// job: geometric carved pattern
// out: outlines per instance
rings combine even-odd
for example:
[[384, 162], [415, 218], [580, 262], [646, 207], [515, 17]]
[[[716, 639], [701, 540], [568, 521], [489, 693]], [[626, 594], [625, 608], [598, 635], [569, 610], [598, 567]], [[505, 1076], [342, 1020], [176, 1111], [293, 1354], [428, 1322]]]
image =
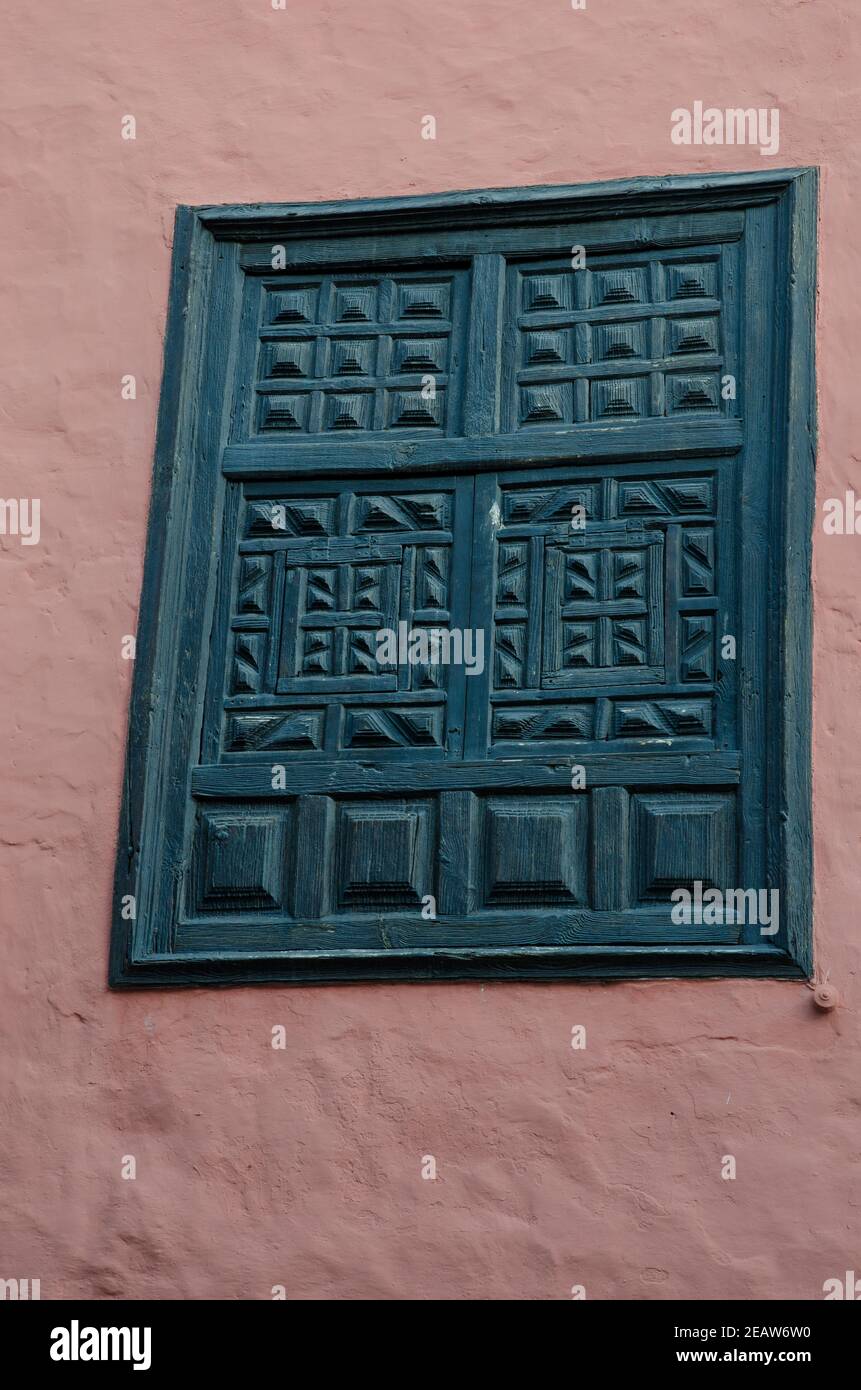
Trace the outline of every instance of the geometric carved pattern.
[[[491, 703], [489, 749], [613, 742], [665, 744], [715, 739], [713, 699], [705, 693], [685, 698], [685, 686], [714, 684], [716, 474], [701, 469], [685, 473], [558, 480], [542, 486], [500, 476], [491, 690], [517, 692], [593, 686], [573, 701], [548, 705]], [[449, 672], [433, 660], [399, 667], [377, 662], [377, 633], [382, 626], [395, 629], [406, 610], [412, 631], [450, 623], [454, 490], [340, 485], [328, 495], [295, 494], [247, 500], [234, 617], [224, 747], [233, 756], [284, 750], [311, 757], [339, 749], [444, 754], [447, 704], [398, 705], [397, 690], [440, 692]], [[322, 702], [310, 710], [253, 710], [257, 695], [312, 693]], [[679, 626], [671, 670], [664, 667], [662, 610], [666, 595], [687, 606], [670, 619]], [[283, 594], [282, 643], [278, 680], [268, 652], [273, 595]], [[614, 698], [633, 681], [666, 684], [661, 698]], [[325, 711], [334, 704], [344, 710], [324, 741]], [[379, 691], [378, 703], [351, 704], [352, 691]], [[674, 568], [665, 573], [664, 539], [677, 532], [671, 551]], [[273, 569], [279, 546], [285, 552], [281, 569]], [[311, 555], [325, 553], [332, 561], [311, 563]], [[252, 545], [275, 547], [253, 554]]]
[[685, 596], [714, 595], [714, 533], [712, 529], [686, 529], [682, 533], [682, 578], [681, 593]]
[[680, 659], [680, 677], [682, 681], [699, 682], [711, 682], [714, 677], [714, 620], [711, 614], [696, 615], [686, 614], [681, 616]]
[[[500, 474], [498, 495], [501, 523], [496, 529], [496, 567], [491, 689], [490, 750], [500, 756], [535, 746], [622, 743], [671, 747], [684, 740], [716, 740], [715, 704], [708, 690], [687, 694], [689, 686], [713, 686], [715, 677], [714, 627], [718, 596], [716, 558], [716, 474], [700, 471], [636, 476], [607, 469], [601, 478], [534, 485]], [[570, 688], [573, 702], [529, 703], [527, 696]], [[631, 686], [660, 684], [662, 695], [632, 700]], [[665, 654], [665, 621], [672, 639]], [[521, 694], [522, 703], [509, 703], [514, 692]]]
[[694, 517], [713, 514], [715, 502], [714, 481], [712, 475], [651, 478], [633, 481], [624, 479], [613, 485], [609, 510], [603, 507], [599, 482], [584, 481], [564, 486], [544, 487], [517, 485], [507, 487], [503, 478], [501, 507], [503, 526], [552, 526], [570, 523], [574, 508], [581, 508], [580, 519], [587, 524], [599, 520], [646, 517]]
[[524, 542], [514, 542], [500, 546], [497, 573], [497, 588], [496, 603], [500, 606], [514, 605], [520, 606], [526, 605], [528, 598], [528, 545]]
[[630, 668], [641, 668], [638, 674], [663, 680], [662, 658], [663, 598], [661, 549], [664, 541], [659, 531], [641, 534], [617, 537], [610, 542], [609, 533], [592, 530], [592, 548], [586, 548], [586, 542], [568, 542], [564, 549], [554, 542], [545, 551], [544, 651], [543, 684], [551, 687], [595, 680], [595, 674]]
[[244, 556], [241, 563], [238, 590], [237, 613], [244, 615], [265, 615], [268, 610], [268, 587], [271, 570], [271, 556]]
[[707, 696], [690, 700], [670, 699], [632, 700], [583, 700], [573, 703], [497, 705], [494, 710], [492, 726], [492, 743], [500, 745], [511, 744], [585, 742], [622, 739], [711, 737], [712, 731], [712, 703]]
[[526, 647], [526, 623], [528, 612], [529, 575], [528, 570], [529, 547], [527, 542], [511, 542], [498, 546], [496, 597], [497, 623], [495, 633], [494, 682], [495, 688], [518, 688], [523, 684], [524, 662]]
[[354, 522], [351, 528], [351, 534], [360, 535], [370, 531], [377, 533], [448, 529], [451, 524], [451, 495], [444, 493], [395, 495], [370, 493], [356, 499]]
[[344, 748], [363, 749], [434, 746], [439, 748], [442, 742], [443, 706], [437, 705], [425, 708], [415, 706], [393, 707], [352, 707], [347, 710], [344, 740]]
[[494, 684], [497, 689], [522, 688], [524, 681], [524, 663], [526, 648], [526, 624], [497, 624], [495, 634], [495, 655]]
[[270, 714], [234, 714], [229, 717], [225, 745], [228, 752], [291, 750], [321, 751], [323, 743], [324, 709], [298, 709]]
[[[337, 482], [327, 495], [319, 488], [248, 497], [238, 525], [240, 550], [233, 598], [222, 751], [233, 758], [287, 751], [312, 759], [340, 749], [392, 751], [411, 748], [417, 755], [442, 757], [445, 747], [447, 665], [443, 664], [448, 647], [428, 642], [423, 661], [396, 662], [377, 657], [380, 629], [419, 631], [450, 627], [454, 488]], [[399, 692], [435, 692], [426, 705], [398, 703]], [[294, 708], [276, 708], [279, 695], [296, 702]], [[368, 692], [380, 697], [371, 706]]]
[[285, 573], [285, 621], [282, 636], [278, 688], [285, 691], [311, 689], [320, 681], [339, 681], [346, 690], [352, 677], [370, 678], [377, 683], [384, 679], [376, 661], [377, 633], [381, 628], [394, 628], [397, 623], [398, 579], [401, 550], [391, 547], [380, 548], [384, 563], [367, 563], [358, 557], [354, 546], [351, 554], [345, 556], [341, 563], [330, 565], [311, 565], [296, 551], [289, 550]]
[[594, 736], [595, 709], [593, 701], [579, 704], [521, 707], [507, 705], [496, 707], [493, 718], [492, 741], [542, 742], [575, 740], [591, 740]]
[[449, 567], [449, 552], [447, 548], [439, 547], [424, 547], [416, 549], [416, 579], [415, 608], [423, 616], [432, 613], [435, 618], [442, 622], [446, 616], [449, 605], [448, 585]]
[[305, 434], [406, 430], [440, 433], [446, 425], [451, 337], [461, 321], [455, 289], [464, 272], [430, 278], [405, 274], [360, 280], [344, 275], [320, 276], [296, 286], [289, 274], [264, 291], [264, 322], [259, 339], [257, 430]]
[[336, 521], [335, 502], [334, 497], [316, 498], [292, 497], [273, 500], [256, 500], [249, 502], [246, 515], [245, 536], [250, 537], [263, 536], [304, 537], [308, 538], [325, 537], [334, 534]]
[[231, 694], [255, 694], [260, 693], [262, 682], [262, 659], [264, 648], [264, 637], [258, 633], [237, 633], [233, 640], [233, 661], [230, 688]]
[[615, 703], [611, 728], [611, 738], [669, 736], [678, 738], [710, 735], [712, 711], [710, 701], [703, 699], [694, 701], [660, 700]]
[[704, 512], [709, 513], [714, 510], [714, 485], [711, 476], [702, 478], [652, 479], [628, 483], [623, 481], [619, 486], [619, 516], [671, 515], [686, 515]]
[[598, 514], [599, 485], [595, 483], [580, 483], [563, 487], [545, 488], [519, 488], [504, 489], [502, 497], [502, 519], [506, 526], [527, 524], [570, 522], [574, 506], [582, 508], [585, 521], [593, 520]]
[[[563, 259], [534, 268], [527, 263], [513, 269], [513, 293], [508, 306], [509, 323], [516, 339], [516, 399], [513, 424], [515, 428], [574, 424], [592, 421], [635, 421], [654, 416], [704, 412], [714, 415], [729, 407], [721, 400], [721, 306], [717, 255], [681, 261], [655, 252], [591, 257], [589, 267], [575, 270]], [[636, 374], [619, 376], [619, 364], [636, 365]], [[667, 371], [670, 359], [675, 368], [689, 366], [690, 372]]]

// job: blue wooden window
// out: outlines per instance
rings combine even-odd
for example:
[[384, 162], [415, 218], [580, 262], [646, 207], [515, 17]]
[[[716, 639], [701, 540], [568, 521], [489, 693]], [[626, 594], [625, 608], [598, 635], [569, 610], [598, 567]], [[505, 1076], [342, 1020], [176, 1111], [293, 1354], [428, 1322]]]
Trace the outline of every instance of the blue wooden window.
[[[584, 977], [807, 973], [811, 962], [809, 546], [813, 495], [813, 312], [816, 222], [815, 171], [789, 171], [319, 205], [180, 209], [177, 219], [170, 312], [117, 874], [110, 975], [113, 985], [449, 977]], [[470, 665], [421, 645], [433, 630], [472, 644]], [[413, 662], [379, 652], [382, 631], [415, 644]], [[718, 912], [697, 912], [697, 895], [723, 893]], [[678, 889], [691, 893], [692, 911], [678, 920]], [[774, 898], [757, 916], [750, 892]]]

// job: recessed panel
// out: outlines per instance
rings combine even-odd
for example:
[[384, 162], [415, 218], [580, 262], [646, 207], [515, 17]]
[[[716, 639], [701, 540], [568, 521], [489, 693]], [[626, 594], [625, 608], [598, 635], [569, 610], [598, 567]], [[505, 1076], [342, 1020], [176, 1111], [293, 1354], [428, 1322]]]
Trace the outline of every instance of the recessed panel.
[[285, 819], [281, 813], [244, 812], [238, 808], [227, 813], [203, 812], [199, 814], [195, 839], [192, 881], [195, 886], [194, 904], [197, 911], [226, 913], [276, 910], [282, 903], [285, 848]]
[[723, 889], [756, 885], [735, 885], [735, 801], [732, 795], [700, 793], [693, 795], [668, 792], [651, 795], [638, 795], [633, 798], [634, 861], [639, 900], [668, 899], [675, 888], [684, 888], [689, 891], [697, 880], [704, 886]]
[[428, 801], [417, 800], [389, 803], [341, 804], [338, 809], [336, 833], [336, 897], [341, 908], [363, 911], [421, 905], [422, 896], [431, 891], [432, 807]]
[[484, 905], [506, 904], [523, 907], [543, 905], [578, 904], [585, 902], [587, 874], [587, 852], [586, 843], [587, 799], [572, 792], [564, 796], [552, 797], [513, 796], [488, 798], [484, 807]]

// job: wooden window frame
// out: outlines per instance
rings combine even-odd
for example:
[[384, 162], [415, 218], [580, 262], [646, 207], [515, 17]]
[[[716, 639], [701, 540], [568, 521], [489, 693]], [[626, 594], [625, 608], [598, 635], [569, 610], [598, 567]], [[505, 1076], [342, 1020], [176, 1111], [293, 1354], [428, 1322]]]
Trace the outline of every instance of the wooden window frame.
[[[811, 548], [814, 517], [815, 413], [814, 331], [817, 227], [817, 170], [796, 170], [638, 179], [576, 186], [471, 191], [415, 197], [299, 205], [184, 207], [177, 209], [162, 385], [116, 869], [109, 976], [113, 987], [403, 979], [590, 979], [724, 976], [805, 977], [812, 971], [811, 664], [812, 653]], [[167, 779], [186, 781], [194, 736], [194, 691], [206, 672], [209, 625], [182, 608], [184, 585], [218, 542], [224, 483], [217, 464], [226, 440], [224, 395], [216, 389], [233, 373], [243, 268], [281, 242], [298, 249], [321, 239], [406, 234], [428, 247], [439, 232], [509, 229], [522, 240], [530, 231], [554, 223], [610, 224], [613, 218], [664, 214], [694, 223], [698, 214], [751, 209], [775, 204], [782, 269], [775, 286], [774, 315], [762, 331], [771, 335], [775, 380], [756, 384], [769, 394], [770, 437], [760, 440], [774, 477], [775, 552], [781, 560], [772, 595], [780, 611], [779, 659], [769, 672], [766, 805], [770, 878], [781, 894], [781, 931], [777, 942], [743, 946], [603, 945], [289, 953], [212, 951], [204, 958], [184, 958], [170, 950], [170, 927], [148, 913], [149, 883], [161, 860], [154, 847], [175, 833], [161, 799]], [[642, 420], [635, 428], [580, 425], [578, 446], [596, 462], [644, 458], [657, 441], [654, 424]], [[709, 456], [734, 422], [686, 421], [678, 452]], [[549, 431], [539, 442], [533, 433], [521, 467], [534, 468], [564, 448]], [[478, 466], [461, 441], [440, 441], [447, 468]], [[234, 443], [227, 476], [247, 476], [249, 451]], [[512, 447], [504, 413], [490, 451]], [[490, 433], [489, 421], [471, 421], [464, 434]], [[213, 528], [189, 521], [212, 516]], [[283, 476], [290, 476], [286, 445]]]

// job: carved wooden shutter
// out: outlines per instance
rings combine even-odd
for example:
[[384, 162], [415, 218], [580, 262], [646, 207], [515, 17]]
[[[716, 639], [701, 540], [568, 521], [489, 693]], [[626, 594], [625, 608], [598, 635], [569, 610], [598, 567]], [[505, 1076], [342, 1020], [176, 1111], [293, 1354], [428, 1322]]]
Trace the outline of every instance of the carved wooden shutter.
[[[130, 788], [120, 845], [113, 964], [114, 983], [493, 974], [794, 973], [803, 967], [809, 908], [804, 764], [806, 552], [789, 567], [787, 545], [809, 510], [809, 471], [786, 419], [789, 371], [775, 326], [800, 311], [787, 297], [788, 228], [810, 212], [807, 183], [789, 177], [629, 190], [625, 198], [563, 190], [298, 209], [200, 210], [180, 216], [138, 675], [130, 738]], [[674, 921], [671, 893], [700, 888], [781, 890], [781, 927], [773, 935], [727, 911], [716, 923]], [[485, 666], [377, 660], [382, 629], [402, 635], [441, 630], [482, 634]], [[800, 629], [794, 692], [799, 725], [785, 727], [787, 642], [779, 621], [792, 588]], [[801, 862], [788, 900], [786, 740], [799, 740], [789, 817]], [[786, 491], [795, 475], [800, 516], [786, 514]], [[586, 268], [571, 268], [574, 246], [585, 247]]]

